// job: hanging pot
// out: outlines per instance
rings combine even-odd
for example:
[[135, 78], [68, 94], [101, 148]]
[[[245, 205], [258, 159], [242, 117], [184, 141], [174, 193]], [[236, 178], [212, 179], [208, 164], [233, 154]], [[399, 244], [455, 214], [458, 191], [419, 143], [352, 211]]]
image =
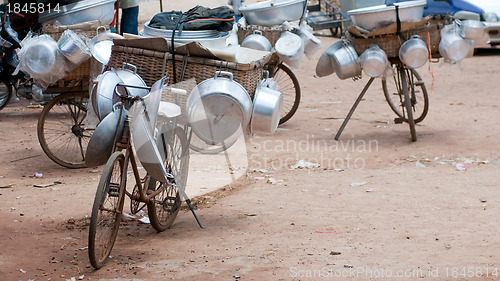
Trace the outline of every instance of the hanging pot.
[[[123, 39], [124, 37], [118, 34], [107, 31], [104, 26], [97, 27], [97, 35], [92, 39], [90, 44], [91, 46], [91, 52], [95, 59], [101, 63], [105, 65], [108, 63], [111, 56], [111, 51], [113, 44], [113, 39]], [[104, 30], [104, 32], [100, 33], [100, 30]]]
[[439, 45], [439, 51], [445, 60], [455, 62], [463, 60], [469, 52], [470, 46], [465, 39], [463, 39], [460, 35], [453, 33], [448, 33], [440, 37], [441, 39]]
[[374, 78], [382, 76], [385, 72], [388, 62], [387, 56], [385, 52], [376, 45], [372, 45], [368, 49], [364, 51], [360, 58], [363, 71], [369, 76]]
[[208, 144], [219, 144], [224, 143], [229, 144], [234, 142], [247, 128], [251, 117], [252, 103], [249, 95], [243, 86], [233, 80], [233, 74], [229, 72], [218, 71], [213, 78], [205, 80], [198, 84], [190, 93], [186, 103], [186, 112], [193, 131], [197, 136]]
[[404, 64], [411, 68], [418, 68], [424, 65], [427, 61], [429, 57], [429, 51], [425, 42], [417, 35], [413, 35], [410, 39], [404, 42], [401, 46], [399, 50], [399, 57]]
[[123, 83], [122, 79], [117, 75], [115, 71], [107, 71], [96, 77], [98, 78], [95, 96], [95, 105], [97, 109], [97, 113], [99, 120], [103, 120], [107, 115], [113, 111], [113, 105], [121, 100], [119, 98], [115, 93], [115, 87], [122, 95], [126, 95], [126, 90], [124, 87], [116, 86]]
[[464, 34], [464, 38], [466, 39], [475, 40], [481, 39], [484, 37], [485, 33], [485, 25], [483, 22], [474, 20], [463, 20], [465, 21], [461, 21], [461, 27]]
[[66, 58], [69, 61], [75, 65], [79, 65], [80, 64], [89, 58], [90, 58], [91, 54], [86, 45], [83, 41], [73, 30], [67, 29], [62, 34], [58, 42], [58, 47], [61, 52]]
[[269, 40], [265, 37], [263, 35], [262, 31], [258, 30], [255, 30], [254, 33], [246, 37], [241, 44], [242, 47], [244, 47], [257, 50], [266, 51], [271, 51], [272, 47], [272, 46]]
[[333, 56], [333, 52], [336, 47], [333, 43], [326, 49], [320, 57], [317, 63], [316, 68], [316, 74], [320, 77], [322, 77], [327, 76], [335, 72], [334, 71], [331, 56]]
[[282, 93], [267, 87], [262, 83], [260, 83], [256, 90], [253, 102], [251, 125], [251, 129], [252, 133], [273, 134], [276, 130], [279, 124], [283, 101]]
[[361, 67], [360, 60], [355, 50], [350, 42], [341, 40], [336, 42], [332, 45], [331, 54], [331, 61], [334, 71], [341, 80], [346, 79], [358, 76], [361, 74]]
[[116, 136], [117, 136], [116, 140], [119, 141], [123, 134], [124, 126], [128, 113], [127, 109], [120, 110], [117, 103], [114, 111], [106, 116], [97, 126], [88, 144], [85, 157], [85, 162], [88, 167], [96, 167], [105, 164], [112, 153], [115, 137], [115, 132], [117, 132]]

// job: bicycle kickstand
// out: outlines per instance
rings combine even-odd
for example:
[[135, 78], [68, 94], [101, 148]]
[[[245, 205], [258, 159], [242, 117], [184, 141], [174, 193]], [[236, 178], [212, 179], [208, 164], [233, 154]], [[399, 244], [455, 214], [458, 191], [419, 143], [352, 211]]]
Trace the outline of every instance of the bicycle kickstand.
[[196, 214], [194, 209], [191, 204], [191, 202], [184, 190], [180, 189], [179, 190], [179, 191], [183, 197], [185, 201], [190, 209], [200, 228], [204, 229], [204, 228], [201, 223]]

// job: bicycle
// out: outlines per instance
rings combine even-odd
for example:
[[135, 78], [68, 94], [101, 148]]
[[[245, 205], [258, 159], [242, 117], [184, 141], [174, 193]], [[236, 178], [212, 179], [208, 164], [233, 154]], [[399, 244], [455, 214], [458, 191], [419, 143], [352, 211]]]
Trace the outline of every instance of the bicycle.
[[[99, 182], [93, 205], [88, 237], [89, 257], [90, 262], [94, 268], [99, 269], [107, 262], [116, 239], [125, 201], [125, 195], [131, 199], [131, 212], [134, 213], [146, 206], [152, 227], [159, 232], [166, 230], [172, 225], [179, 211], [182, 196], [190, 208], [198, 223], [202, 227], [184, 191], [187, 179], [189, 156], [188, 142], [185, 130], [187, 126], [181, 127], [177, 122], [177, 116], [172, 117], [158, 116], [160, 126], [156, 126], [155, 101], [159, 104], [159, 98], [165, 85], [166, 76], [152, 85], [150, 94], [144, 98], [121, 95], [116, 91], [122, 102], [119, 106], [120, 114], [126, 114], [125, 108], [130, 107], [129, 121], [126, 119], [122, 136], [117, 135], [118, 129], [115, 133], [115, 143], [112, 154], [107, 162]], [[129, 164], [131, 164], [135, 185], [132, 192], [127, 191], [127, 177]], [[136, 156], [148, 173], [145, 177], [140, 177]], [[148, 104], [145, 100], [151, 95], [153, 101]], [[137, 151], [132, 150], [132, 142]]]

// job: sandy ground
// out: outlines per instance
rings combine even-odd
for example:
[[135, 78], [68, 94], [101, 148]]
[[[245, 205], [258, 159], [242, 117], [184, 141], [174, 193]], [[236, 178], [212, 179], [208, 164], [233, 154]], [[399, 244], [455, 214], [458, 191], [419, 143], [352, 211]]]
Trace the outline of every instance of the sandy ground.
[[[366, 81], [339, 80], [335, 75], [321, 78], [315, 77], [314, 70], [321, 51], [311, 60], [303, 59], [301, 68], [294, 71], [302, 86], [302, 102], [296, 115], [272, 136], [257, 136], [246, 141], [248, 173], [216, 192], [195, 198], [196, 211], [205, 228], [199, 228], [190, 212], [183, 209], [170, 230], [158, 234], [150, 225], [131, 220], [122, 223], [109, 264], [97, 271], [90, 267], [86, 251], [89, 217], [94, 196], [102, 168], [71, 170], [58, 166], [43, 154], [36, 137], [36, 125], [41, 108], [27, 108], [27, 100], [13, 101], [0, 112], [0, 140], [4, 146], [0, 160], [0, 275], [2, 280], [66, 280], [71, 278], [89, 280], [308, 280], [339, 279], [364, 280], [500, 280], [500, 247], [498, 218], [500, 213], [499, 165], [500, 161], [500, 128], [497, 121], [500, 103], [498, 86], [500, 50], [481, 50], [480, 54], [453, 66], [436, 62], [419, 69], [430, 93], [430, 111], [425, 120], [417, 126], [418, 141], [411, 143], [407, 124], [394, 124], [394, 115], [384, 100], [380, 80], [374, 82], [338, 142], [333, 137]], [[221, 177], [206, 171], [220, 168], [219, 164], [191, 169], [190, 184], [198, 183], [202, 174], [204, 184]], [[290, 169], [300, 160], [321, 164], [318, 168]], [[35, 188], [34, 184], [47, 184], [55, 181], [63, 183], [45, 188]], [[322, 37], [323, 50], [337, 39]], [[459, 171], [456, 164], [465, 164], [467, 171]], [[41, 178], [29, 177], [36, 172], [44, 174]]]

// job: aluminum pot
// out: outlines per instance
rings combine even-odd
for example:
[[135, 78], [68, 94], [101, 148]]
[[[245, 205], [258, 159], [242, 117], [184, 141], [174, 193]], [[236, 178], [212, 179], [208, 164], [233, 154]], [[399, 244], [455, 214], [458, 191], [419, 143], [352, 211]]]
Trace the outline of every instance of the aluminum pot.
[[463, 20], [465, 21], [461, 21], [461, 27], [464, 33], [465, 40], [466, 39], [475, 40], [479, 39], [482, 39], [485, 34], [485, 25], [483, 22], [474, 20]]
[[[113, 45], [113, 39], [124, 39], [121, 35], [107, 31], [104, 26], [97, 27], [97, 35], [92, 39], [90, 44], [91, 52], [95, 59], [105, 65], [108, 63], [111, 56], [111, 49]], [[103, 30], [102, 34], [99, 30]]]
[[241, 44], [242, 47], [244, 47], [257, 50], [266, 51], [271, 51], [272, 47], [272, 46], [269, 40], [265, 37], [263, 35], [262, 31], [258, 30], [255, 30], [254, 33], [246, 37]]
[[106, 71], [97, 77], [97, 85], [95, 97], [95, 105], [97, 109], [97, 113], [99, 120], [103, 120], [107, 115], [113, 111], [113, 105], [119, 101], [118, 97], [115, 93], [115, 88], [121, 93], [119, 94], [125, 95], [126, 91], [124, 87], [116, 86], [123, 83], [122, 79], [117, 75], [115, 71]]
[[88, 167], [94, 167], [105, 164], [112, 153], [115, 137], [115, 132], [117, 132], [117, 141], [120, 140], [123, 134], [124, 126], [128, 113], [127, 109], [120, 110], [117, 103], [114, 111], [106, 116], [97, 126], [88, 144], [85, 157], [85, 162]]
[[[143, 79], [137, 74], [137, 67], [131, 64], [127, 63], [123, 63], [121, 69], [116, 69], [115, 72], [118, 76], [123, 82], [123, 84], [127, 85], [143, 87], [147, 87], [147, 85]], [[134, 96], [145, 97], [149, 92], [147, 89], [143, 89], [130, 87], [125, 87], [130, 96]]]
[[257, 87], [253, 101], [253, 105], [250, 129], [251, 129], [252, 133], [273, 134], [276, 130], [278, 126], [280, 120], [280, 116], [282, 111], [282, 106], [283, 102], [282, 93], [267, 87], [261, 84]]
[[332, 44], [326, 49], [320, 57], [317, 63], [316, 68], [316, 74], [320, 77], [328, 76], [329, 75], [335, 72], [334, 71], [333, 65], [331, 60], [331, 56], [333, 56], [333, 51], [335, 48], [334, 44]]
[[76, 65], [78, 65], [89, 58], [91, 55], [90, 51], [87, 46], [79, 36], [72, 30], [68, 29], [63, 32], [58, 42], [58, 47], [61, 52], [66, 58], [67, 60]]
[[189, 121], [193, 131], [199, 138], [209, 144], [232, 144], [247, 128], [251, 118], [252, 104], [251, 98], [243, 86], [233, 80], [233, 74], [229, 72], [218, 71], [213, 78], [205, 80], [198, 84], [189, 94], [186, 104], [186, 110]]
[[410, 39], [404, 42], [401, 46], [399, 50], [399, 57], [404, 64], [411, 68], [418, 68], [424, 65], [427, 61], [429, 57], [429, 51], [426, 43], [417, 35], [413, 35]]
[[46, 38], [40, 37], [37, 41], [33, 41], [33, 43], [23, 49], [23, 56], [21, 57], [21, 61], [27, 68], [27, 72], [31, 75], [35, 77], [40, 77], [46, 75], [50, 75], [60, 67], [63, 67], [57, 63], [59, 55], [59, 51], [58, 49], [57, 42], [51, 38]]
[[361, 75], [361, 67], [360, 60], [355, 50], [350, 42], [341, 40], [336, 42], [332, 45], [331, 54], [331, 61], [334, 71], [341, 80], [345, 79], [350, 78]]
[[283, 61], [288, 65], [292, 67], [298, 68], [300, 65], [300, 61], [302, 56], [304, 52], [304, 45], [303, 41], [300, 36], [297, 35], [288, 31], [284, 31], [281, 35], [277, 41], [276, 40], [275, 46], [276, 52], [282, 61]]
[[457, 34], [453, 33], [449, 33], [442, 36], [439, 45], [439, 51], [445, 60], [455, 62], [463, 60], [469, 52], [470, 46], [467, 41]]
[[382, 76], [385, 72], [388, 62], [387, 56], [385, 52], [376, 45], [372, 45], [368, 49], [364, 51], [360, 58], [363, 71], [369, 76], [374, 78]]

